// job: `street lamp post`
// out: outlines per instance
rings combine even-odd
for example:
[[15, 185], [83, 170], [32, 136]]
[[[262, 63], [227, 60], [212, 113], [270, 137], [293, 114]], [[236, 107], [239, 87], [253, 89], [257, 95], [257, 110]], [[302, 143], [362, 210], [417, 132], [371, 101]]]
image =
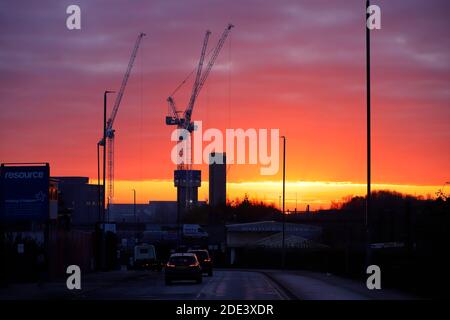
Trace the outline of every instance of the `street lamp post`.
[[283, 143], [283, 181], [282, 202], [282, 267], [284, 270], [285, 266], [285, 255], [286, 251], [285, 244], [285, 171], [286, 141], [286, 137], [282, 135]]
[[[365, 223], [366, 231], [366, 267], [371, 264], [371, 250], [370, 246], [371, 238], [370, 226], [371, 208], [371, 78], [370, 73], [371, 69], [370, 64], [370, 31], [365, 22], [366, 36], [366, 84], [367, 124], [367, 188], [366, 211]], [[370, 5], [370, 1], [366, 0], [366, 20], [367, 22], [370, 16], [368, 9]]]
[[101, 189], [100, 174], [100, 143], [101, 142], [97, 143], [97, 161], [98, 177], [97, 182], [98, 200], [97, 204], [98, 210], [98, 222], [100, 223], [102, 219], [102, 208], [101, 206], [102, 202], [101, 193], [102, 187]]
[[137, 227], [136, 210], [136, 190], [134, 189], [132, 189], [133, 193], [133, 213], [134, 217], [135, 231], [135, 238], [137, 238]]
[[[98, 201], [99, 213], [98, 222], [99, 224], [98, 229], [100, 233], [99, 244], [99, 251], [98, 256], [99, 258], [98, 269], [101, 270], [105, 269], [106, 265], [106, 251], [104, 235], [104, 225], [102, 225], [105, 221], [106, 208], [105, 207], [105, 199], [106, 191], [105, 193], [106, 167], [106, 126], [107, 122], [106, 118], [107, 110], [107, 94], [114, 92], [112, 91], [105, 90], [104, 93], [103, 136], [102, 140], [97, 144], [97, 156], [98, 180], [97, 184], [98, 190]], [[100, 185], [100, 146], [104, 147], [103, 148], [103, 182], [101, 187]]]

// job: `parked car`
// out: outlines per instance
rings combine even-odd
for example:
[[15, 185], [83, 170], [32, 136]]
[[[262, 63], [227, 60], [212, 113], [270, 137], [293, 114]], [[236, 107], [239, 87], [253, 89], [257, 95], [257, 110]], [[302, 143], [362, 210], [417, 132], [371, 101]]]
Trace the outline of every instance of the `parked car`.
[[208, 250], [202, 249], [194, 249], [187, 251], [190, 253], [194, 253], [199, 261], [202, 269], [202, 273], [207, 273], [209, 277], [213, 275], [213, 267], [211, 258], [209, 254]]
[[196, 255], [193, 253], [175, 253], [170, 256], [168, 263], [167, 262], [165, 269], [165, 283], [170, 285], [173, 280], [194, 280], [198, 283], [202, 283], [202, 270], [199, 262]]

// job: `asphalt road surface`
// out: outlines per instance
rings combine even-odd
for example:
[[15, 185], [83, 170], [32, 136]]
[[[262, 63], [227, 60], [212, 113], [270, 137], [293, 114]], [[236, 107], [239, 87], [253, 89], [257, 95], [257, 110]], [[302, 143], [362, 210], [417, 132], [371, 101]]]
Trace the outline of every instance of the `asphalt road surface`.
[[189, 300], [213, 300], [217, 299], [226, 300], [246, 300], [250, 299], [265, 300], [279, 300], [288, 298], [279, 286], [262, 273], [249, 271], [235, 271], [215, 270], [212, 277], [204, 276], [201, 285], [191, 281], [174, 282], [170, 285], [164, 285], [164, 272], [158, 273], [152, 272], [141, 276], [116, 283], [113, 285], [107, 285], [91, 290], [83, 290], [75, 299], [134, 299]]
[[212, 277], [204, 276], [201, 284], [188, 281], [174, 282], [170, 285], [166, 285], [164, 279], [164, 272], [146, 271], [132, 271], [120, 270], [108, 272], [100, 272], [83, 275], [81, 281], [81, 290], [68, 290], [65, 280], [50, 282], [40, 285], [34, 283], [12, 284], [6, 287], [0, 288], [0, 300], [15, 300], [28, 299], [32, 300], [51, 299], [71, 300], [75, 299], [88, 300], [109, 300], [113, 299], [128, 300], [274, 300], [282, 299], [329, 300], [379, 300], [416, 299], [419, 298], [396, 290], [385, 288], [381, 290], [368, 290], [365, 281], [347, 279], [329, 274], [296, 270], [255, 270], [215, 269]]

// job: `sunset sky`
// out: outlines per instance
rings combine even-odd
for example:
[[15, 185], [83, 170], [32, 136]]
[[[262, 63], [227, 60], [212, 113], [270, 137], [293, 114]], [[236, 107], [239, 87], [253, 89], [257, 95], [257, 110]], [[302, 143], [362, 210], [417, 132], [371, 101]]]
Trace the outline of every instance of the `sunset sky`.
[[[196, 65], [205, 31], [211, 30], [210, 49], [215, 43], [229, 21], [236, 26], [227, 40], [195, 107], [192, 119], [203, 121], [204, 128], [278, 128], [287, 138], [287, 189], [288, 207], [292, 209], [297, 199], [299, 209], [325, 207], [349, 194], [363, 194], [366, 176], [365, 77], [365, 0], [225, 1], [92, 1], [10, 1], [0, 3], [0, 162], [50, 162], [52, 175], [75, 175], [97, 178], [96, 145], [101, 136], [103, 116], [103, 90], [118, 90], [138, 32], [147, 33], [141, 46], [114, 126], [116, 130], [115, 151], [116, 202], [131, 202], [133, 187], [137, 190], [139, 202], [177, 198], [172, 179], [175, 166], [170, 159], [172, 127], [165, 126], [166, 99]], [[448, 35], [450, 2], [446, 0], [373, 0], [382, 11], [382, 29], [372, 32], [373, 181], [376, 189], [393, 189], [417, 195], [434, 194], [450, 177], [450, 39]], [[244, 195], [279, 204], [281, 171], [276, 176], [260, 176], [258, 165], [231, 165], [228, 169], [228, 198], [233, 199]], [[66, 7], [72, 4], [81, 6], [81, 30], [66, 29]], [[179, 106], [186, 105], [191, 86], [188, 82], [175, 97]], [[201, 166], [203, 183], [199, 200], [207, 198], [207, 167]]]

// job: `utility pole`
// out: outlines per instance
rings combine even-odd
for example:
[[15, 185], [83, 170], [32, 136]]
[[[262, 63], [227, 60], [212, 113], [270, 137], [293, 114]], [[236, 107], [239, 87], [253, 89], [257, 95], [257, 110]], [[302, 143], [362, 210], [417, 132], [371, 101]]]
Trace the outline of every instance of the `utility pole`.
[[285, 267], [285, 255], [286, 251], [285, 244], [285, 166], [286, 146], [286, 137], [282, 135], [283, 143], [283, 179], [282, 208], [282, 269], [286, 268]]
[[365, 223], [366, 231], [366, 267], [371, 265], [371, 247], [370, 249], [371, 239], [370, 223], [371, 213], [371, 77], [370, 70], [371, 72], [370, 59], [370, 30], [367, 25], [367, 22], [370, 16], [368, 9], [370, 5], [370, 0], [366, 0], [366, 17], [364, 26], [366, 30], [366, 78], [367, 118], [367, 188], [366, 211]]

